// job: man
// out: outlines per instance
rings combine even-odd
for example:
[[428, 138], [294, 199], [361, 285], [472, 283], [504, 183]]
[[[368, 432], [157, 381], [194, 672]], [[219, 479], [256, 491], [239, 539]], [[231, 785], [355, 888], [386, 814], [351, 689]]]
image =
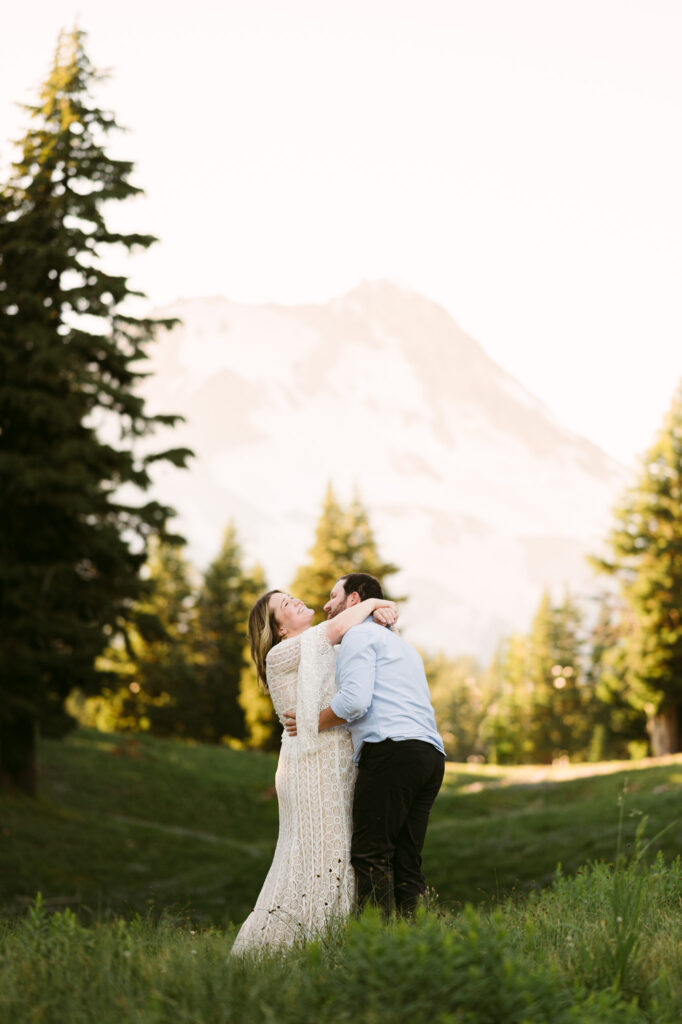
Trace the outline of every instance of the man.
[[[338, 693], [319, 716], [319, 731], [346, 723], [351, 734], [358, 771], [354, 797], [351, 860], [356, 876], [358, 907], [371, 900], [386, 912], [411, 913], [427, 887], [421, 869], [421, 855], [430, 811], [442, 782], [444, 771], [444, 747], [436, 726], [423, 664], [418, 652], [397, 634], [369, 619], [348, 631], [342, 640], [336, 666]], [[352, 573], [338, 580], [325, 607], [329, 619], [367, 598], [384, 596], [378, 580], [365, 573]], [[295, 713], [284, 716], [288, 733], [296, 735]]]

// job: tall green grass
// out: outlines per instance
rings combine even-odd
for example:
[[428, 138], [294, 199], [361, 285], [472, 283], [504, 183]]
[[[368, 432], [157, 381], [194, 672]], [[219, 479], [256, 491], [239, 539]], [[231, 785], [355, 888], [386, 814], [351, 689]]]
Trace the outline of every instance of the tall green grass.
[[[21, 920], [5, 921], [0, 938], [0, 1019], [15, 1024], [119, 1024], [124, 1021], [139, 1024], [306, 1024], [310, 1022], [373, 1024], [431, 1021], [446, 1024], [677, 1024], [682, 1017], [682, 869], [659, 858], [650, 866], [640, 859], [614, 865], [595, 864], [570, 879], [558, 873], [552, 886], [522, 902], [506, 902], [494, 910], [466, 907], [461, 913], [422, 911], [413, 922], [385, 922], [371, 912], [302, 948], [268, 956], [234, 959], [229, 954], [234, 932], [210, 927], [199, 930], [173, 918], [114, 920], [84, 926], [69, 910], [51, 916], [38, 902]], [[632, 934], [636, 941], [623, 944], [623, 937]]]
[[286, 1024], [313, 1022], [478, 1024], [678, 1024], [682, 1017], [682, 870], [676, 855], [682, 838], [681, 759], [630, 767], [626, 803], [621, 802], [625, 771], [560, 781], [534, 782], [513, 769], [449, 765], [427, 839], [424, 869], [441, 897], [413, 922], [384, 922], [371, 914], [339, 926], [325, 938], [288, 952], [239, 960], [229, 957], [235, 926], [249, 911], [270, 862], [277, 828], [273, 757], [163, 741], [79, 732], [67, 742], [42, 744], [40, 800], [0, 796], [0, 1020], [4, 1024], [128, 1024], [208, 1024], [227, 1022]]

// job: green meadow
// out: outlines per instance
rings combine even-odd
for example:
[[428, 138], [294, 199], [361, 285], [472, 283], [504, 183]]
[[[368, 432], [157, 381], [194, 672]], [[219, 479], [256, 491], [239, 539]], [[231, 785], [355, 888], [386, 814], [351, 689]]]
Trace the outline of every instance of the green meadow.
[[[252, 906], [270, 862], [277, 834], [277, 804], [274, 786], [276, 756], [203, 745], [189, 745], [142, 736], [118, 736], [80, 730], [64, 741], [42, 741], [40, 753], [40, 796], [35, 802], [20, 796], [0, 795], [0, 902], [6, 911], [22, 911], [39, 891], [49, 909], [69, 907], [84, 917], [112, 913], [126, 917], [168, 909], [200, 924], [226, 925], [242, 921]], [[667, 828], [655, 845], [670, 859], [682, 849], [682, 755], [660, 763], [607, 764], [555, 768], [448, 765], [444, 785], [434, 809], [424, 855], [426, 875], [442, 906], [455, 911], [467, 902], [489, 904], [549, 885], [559, 862], [569, 875], [592, 860], [614, 861], [619, 833], [619, 800], [627, 784], [622, 828], [624, 850], [629, 849], [642, 816], [648, 816], [647, 832], [652, 837]]]
[[3, 1022], [169, 1022], [434, 1021], [443, 1024], [622, 1021], [678, 1022], [682, 1017], [682, 872], [677, 857], [682, 837], [682, 756], [662, 761], [549, 768], [448, 765], [444, 787], [435, 807], [423, 860], [433, 892], [429, 907], [414, 921], [385, 924], [370, 914], [305, 947], [259, 961], [231, 961], [228, 951], [237, 925], [250, 909], [271, 859], [277, 827], [273, 756], [222, 748], [79, 731], [63, 742], [42, 741], [40, 754], [41, 796], [35, 801], [12, 795], [0, 796], [0, 1018]]

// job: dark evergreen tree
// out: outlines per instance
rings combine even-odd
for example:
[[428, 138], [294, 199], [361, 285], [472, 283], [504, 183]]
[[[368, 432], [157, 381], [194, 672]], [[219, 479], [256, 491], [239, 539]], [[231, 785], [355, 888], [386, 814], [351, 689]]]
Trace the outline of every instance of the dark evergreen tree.
[[36, 723], [54, 723], [62, 714], [63, 698], [74, 686], [91, 693], [104, 681], [95, 670], [95, 659], [128, 617], [143, 588], [140, 573], [148, 537], [165, 534], [171, 510], [154, 501], [134, 500], [135, 489], [149, 488], [149, 464], [162, 457], [183, 466], [189, 453], [181, 449], [142, 455], [135, 442], [148, 436], [157, 424], [174, 425], [177, 416], [149, 416], [135, 387], [144, 375], [142, 364], [160, 321], [132, 317], [125, 301], [133, 294], [125, 277], [107, 274], [104, 261], [109, 246], [146, 249], [155, 239], [147, 235], [109, 231], [103, 214], [107, 204], [136, 195], [140, 190], [131, 183], [132, 164], [106, 155], [106, 135], [117, 127], [113, 115], [97, 106], [92, 93], [102, 76], [91, 66], [84, 48], [84, 34], [77, 30], [61, 36], [53, 65], [36, 105], [29, 108], [31, 123], [9, 181], [0, 192], [0, 487], [3, 495], [0, 511], [0, 774], [3, 783], [34, 792]]
[[657, 756], [682, 750], [680, 715], [682, 708], [682, 384], [677, 391], [656, 442], [644, 456], [639, 477], [616, 511], [616, 522], [609, 538], [610, 556], [594, 562], [618, 579], [625, 604], [630, 613], [629, 630], [624, 641], [627, 691], [632, 704], [646, 714], [653, 753]]

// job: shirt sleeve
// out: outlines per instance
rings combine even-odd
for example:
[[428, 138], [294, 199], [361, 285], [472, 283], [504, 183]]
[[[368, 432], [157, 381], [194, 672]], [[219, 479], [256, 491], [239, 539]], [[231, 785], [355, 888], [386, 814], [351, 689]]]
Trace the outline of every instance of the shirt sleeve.
[[373, 695], [375, 680], [377, 653], [376, 640], [368, 630], [355, 627], [348, 631], [343, 641], [337, 662], [337, 679], [338, 691], [330, 705], [333, 712], [348, 722], [352, 722], [364, 716], [368, 711]]

